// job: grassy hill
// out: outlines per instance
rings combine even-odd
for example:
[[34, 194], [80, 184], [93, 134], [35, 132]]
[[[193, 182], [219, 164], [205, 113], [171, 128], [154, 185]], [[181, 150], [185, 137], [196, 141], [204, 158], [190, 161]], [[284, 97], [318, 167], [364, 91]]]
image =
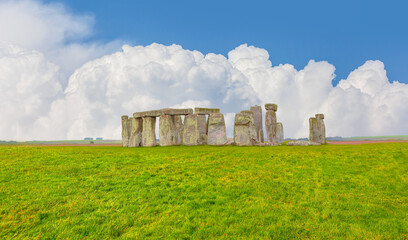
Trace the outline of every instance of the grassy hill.
[[301, 147], [236, 147], [186, 146], [145, 148], [91, 147], [0, 146], [0, 239], [106, 239], [110, 238], [133, 239], [159, 238], [178, 239], [303, 239], [307, 238], [318, 239], [328, 238], [341, 239], [404, 239], [408, 233], [408, 143], [387, 143], [383, 144], [349, 145], [332, 145]]

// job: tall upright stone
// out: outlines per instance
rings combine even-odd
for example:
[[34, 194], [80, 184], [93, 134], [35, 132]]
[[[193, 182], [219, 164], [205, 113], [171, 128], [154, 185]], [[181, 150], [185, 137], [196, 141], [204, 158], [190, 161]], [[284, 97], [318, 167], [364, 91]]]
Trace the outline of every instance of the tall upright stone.
[[143, 123], [143, 119], [141, 118], [130, 118], [130, 132], [129, 143], [129, 147], [138, 147], [142, 146], [142, 139]]
[[130, 128], [129, 127], [129, 117], [127, 115], [123, 115], [121, 118], [122, 126], [122, 146], [124, 147], [128, 147], [129, 145]]
[[198, 114], [190, 114], [185, 116], [184, 121], [183, 131], [182, 138], [182, 144], [185, 145], [197, 145], [201, 144], [200, 137], [200, 135], [198, 123]]
[[221, 113], [213, 113], [209, 115], [208, 124], [208, 139], [207, 144], [210, 145], [224, 145], [227, 143], [226, 128], [225, 124], [224, 115]]
[[[253, 115], [240, 112], [242, 113], [238, 113], [235, 115], [234, 126], [234, 143], [239, 146], [250, 146], [255, 144], [256, 142], [256, 131], [255, 133], [251, 132], [255, 129], [250, 125], [253, 125]], [[255, 139], [253, 138], [255, 135]]]
[[155, 131], [156, 125], [156, 117], [144, 117], [143, 119], [143, 123], [142, 142], [143, 146], [156, 146], [157, 144]]
[[265, 127], [267, 138], [270, 144], [275, 145], [277, 144], [276, 140], [277, 124], [276, 125], [277, 121], [276, 117], [277, 105], [275, 104], [265, 104], [266, 113], [265, 120]]
[[182, 144], [182, 138], [183, 124], [182, 119], [180, 115], [174, 115], [173, 118], [174, 118], [175, 132], [175, 145], [179, 145]]
[[327, 143], [326, 142], [326, 134], [324, 120], [324, 114], [315, 114], [317, 125], [317, 142], [323, 144]]
[[252, 145], [259, 143], [259, 141], [257, 139], [257, 133], [254, 121], [254, 112], [250, 110], [244, 110], [240, 112], [243, 114], [245, 114], [249, 116], [251, 120], [249, 123], [249, 129], [251, 141]]
[[317, 143], [318, 141], [318, 134], [317, 119], [315, 117], [311, 117], [310, 119], [309, 117], [309, 141]]
[[262, 110], [261, 106], [259, 106], [255, 105], [257, 106], [253, 106], [249, 109], [254, 113], [254, 123], [257, 135], [257, 141], [260, 143], [264, 142], [264, 136], [262, 122]]
[[159, 139], [160, 146], [167, 146], [176, 145], [176, 128], [174, 118], [174, 116], [168, 115], [161, 115], [159, 119], [159, 135], [160, 141]]
[[207, 142], [207, 122], [206, 115], [201, 114], [197, 114], [197, 121], [199, 134], [200, 144], [206, 144]]
[[275, 125], [277, 126], [276, 139], [276, 143], [278, 144], [282, 144], [284, 139], [284, 137], [283, 124], [279, 122]]

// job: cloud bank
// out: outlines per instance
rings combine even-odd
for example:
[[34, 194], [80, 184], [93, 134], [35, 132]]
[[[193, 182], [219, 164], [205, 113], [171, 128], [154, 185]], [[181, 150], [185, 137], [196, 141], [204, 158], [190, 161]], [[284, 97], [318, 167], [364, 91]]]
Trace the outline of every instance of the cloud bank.
[[[89, 16], [76, 16], [70, 13], [61, 5], [48, 5], [33, 1], [1, 1], [0, 6], [0, 29], [10, 32], [10, 36], [0, 38], [0, 119], [0, 139], [26, 140], [31, 139], [81, 139], [88, 136], [121, 139], [120, 116], [138, 111], [168, 107], [219, 107], [226, 117], [228, 135], [232, 136], [234, 114], [255, 104], [262, 105], [269, 102], [278, 104], [278, 121], [283, 122], [286, 137], [308, 137], [308, 118], [317, 113], [324, 113], [328, 136], [347, 136], [408, 134], [408, 84], [388, 81], [384, 65], [381, 61], [367, 61], [334, 87], [331, 82], [335, 76], [335, 67], [328, 62], [311, 60], [301, 71], [289, 64], [272, 65], [267, 50], [244, 44], [230, 51], [227, 56], [211, 53], [205, 55], [198, 51], [187, 50], [178, 45], [165, 46], [157, 43], [146, 46], [135, 46], [123, 45], [119, 51], [114, 50], [120, 42], [82, 44], [80, 40], [92, 34], [93, 17]], [[4, 27], [9, 20], [18, 15], [20, 20], [15, 28]], [[48, 21], [60, 23], [61, 28], [54, 33], [54, 25]], [[33, 33], [37, 37], [31, 41], [26, 39]], [[35, 32], [23, 32], [27, 26]]]

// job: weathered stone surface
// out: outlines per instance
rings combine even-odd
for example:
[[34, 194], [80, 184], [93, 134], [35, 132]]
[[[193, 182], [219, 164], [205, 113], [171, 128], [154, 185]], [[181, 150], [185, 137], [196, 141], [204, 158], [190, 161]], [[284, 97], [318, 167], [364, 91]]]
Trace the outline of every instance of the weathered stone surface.
[[220, 113], [220, 109], [218, 108], [201, 108], [197, 107], [195, 108], [194, 109], [194, 113], [197, 114], [204, 115], [208, 115], [214, 113]]
[[206, 144], [207, 142], [207, 122], [206, 115], [197, 114], [198, 128], [199, 134], [200, 144]]
[[321, 144], [309, 141], [300, 140], [298, 141], [291, 141], [287, 143], [287, 146], [306, 146], [315, 145], [319, 145]]
[[250, 135], [251, 141], [254, 145], [255, 144], [259, 143], [257, 136], [257, 133], [256, 128], [254, 122], [254, 112], [250, 110], [242, 110], [241, 113], [249, 116], [250, 117], [249, 126]]
[[159, 139], [160, 146], [168, 146], [175, 145], [176, 143], [176, 128], [174, 120], [174, 117], [170, 115], [161, 115], [159, 121], [159, 135], [160, 141]]
[[123, 115], [121, 118], [122, 126], [122, 146], [124, 147], [128, 147], [129, 145], [130, 128], [128, 119], [129, 121], [129, 119], [127, 115]]
[[318, 134], [317, 123], [317, 119], [313, 117], [312, 117], [310, 118], [309, 119], [309, 141], [312, 142], [318, 142]]
[[157, 144], [155, 132], [156, 122], [156, 117], [144, 117], [143, 119], [143, 123], [142, 142], [143, 146], [156, 146]]
[[309, 118], [309, 141], [316, 143], [323, 144], [327, 143], [326, 142], [325, 129], [324, 120], [324, 115], [322, 114], [316, 114], [316, 117], [314, 118]]
[[284, 137], [283, 124], [279, 122], [276, 125], [276, 131], [277, 129], [276, 136], [276, 143], [278, 144], [282, 144], [284, 139]]
[[253, 106], [249, 109], [254, 113], [254, 123], [257, 135], [257, 139], [259, 143], [265, 142], [264, 141], [264, 136], [262, 122], [262, 110], [261, 106]]
[[130, 128], [129, 147], [138, 147], [142, 146], [142, 139], [143, 123], [143, 119], [141, 118], [130, 118]]
[[324, 119], [324, 114], [315, 114], [315, 117], [318, 119]]
[[324, 120], [324, 115], [322, 114], [316, 114], [317, 128], [317, 142], [321, 144], [325, 144], [326, 142], [326, 134]]
[[163, 114], [168, 115], [184, 115], [193, 114], [193, 109], [189, 108], [185, 109], [176, 109], [170, 108], [166, 108], [161, 110]]
[[224, 145], [227, 143], [226, 130], [224, 115], [221, 113], [212, 113], [214, 114], [210, 114], [208, 121], [208, 145]]
[[266, 110], [270, 110], [277, 111], [278, 106], [276, 104], [268, 103], [269, 104], [265, 104], [265, 108]]
[[235, 119], [234, 124], [237, 125], [245, 125], [249, 124], [250, 120], [251, 122], [251, 117], [249, 115], [242, 113], [240, 113], [235, 115]]
[[159, 120], [159, 136], [160, 138], [159, 142], [161, 146], [181, 145], [182, 123], [181, 116], [177, 115], [162, 115]]
[[198, 123], [198, 115], [196, 114], [192, 114], [185, 116], [184, 121], [184, 122], [182, 138], [182, 144], [185, 145], [197, 145], [201, 144]]
[[180, 115], [175, 115], [174, 117], [173, 115], [174, 120], [175, 130], [175, 145], [178, 145], [182, 144], [182, 138], [183, 124], [182, 119]]
[[180, 109], [164, 108], [166, 109], [147, 111], [141, 112], [137, 112], [133, 114], [134, 119], [135, 118], [150, 117], [158, 117], [162, 115], [183, 115], [192, 114], [193, 112], [194, 111], [190, 108], [186, 109]]
[[236, 145], [243, 146], [248, 146], [253, 145], [257, 143], [256, 136], [255, 128], [253, 122], [253, 113], [252, 111], [244, 112], [238, 113], [235, 115], [234, 128], [234, 141]]
[[277, 123], [276, 116], [276, 111], [272, 110], [268, 110], [266, 111], [265, 122], [265, 129], [267, 138], [270, 144], [277, 144], [276, 139], [277, 126], [276, 123]]
[[152, 117], [158, 117], [164, 114], [162, 112], [161, 110], [152, 110], [152, 111], [136, 112], [133, 114], [134, 119], [135, 118]]

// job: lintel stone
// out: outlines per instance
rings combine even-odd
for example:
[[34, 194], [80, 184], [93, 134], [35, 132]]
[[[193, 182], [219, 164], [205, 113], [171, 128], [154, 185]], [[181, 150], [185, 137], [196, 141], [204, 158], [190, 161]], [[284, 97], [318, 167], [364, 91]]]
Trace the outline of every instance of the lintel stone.
[[208, 115], [214, 113], [220, 113], [220, 109], [218, 108], [203, 108], [197, 107], [195, 108], [194, 109], [194, 113], [197, 114], [204, 115]]
[[159, 117], [162, 115], [185, 115], [192, 114], [193, 112], [192, 108], [182, 109], [164, 108], [166, 109], [148, 111], [142, 112], [137, 112], [133, 114], [134, 119], [135, 118], [150, 117]]
[[270, 110], [277, 111], [278, 106], [276, 104], [268, 103], [269, 104], [265, 104], [265, 108], [266, 110]]
[[315, 117], [318, 119], [324, 119], [324, 114], [315, 114]]

